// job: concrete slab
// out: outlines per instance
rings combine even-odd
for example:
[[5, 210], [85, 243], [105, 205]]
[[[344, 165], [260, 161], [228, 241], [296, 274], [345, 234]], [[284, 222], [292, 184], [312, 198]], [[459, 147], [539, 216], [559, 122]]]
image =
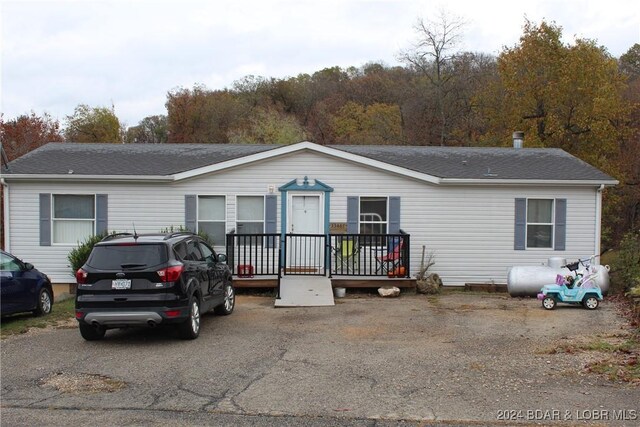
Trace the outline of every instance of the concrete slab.
[[331, 306], [335, 306], [331, 281], [329, 278], [321, 276], [302, 276], [290, 275], [282, 277], [280, 287], [280, 299], [276, 299], [275, 303], [275, 307], [304, 307]]

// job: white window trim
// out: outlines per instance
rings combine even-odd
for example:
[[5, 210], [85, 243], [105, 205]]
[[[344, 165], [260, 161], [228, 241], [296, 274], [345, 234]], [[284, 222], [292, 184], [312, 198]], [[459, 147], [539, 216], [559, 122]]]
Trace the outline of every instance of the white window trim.
[[[553, 250], [555, 246], [555, 214], [556, 202], [554, 198], [544, 197], [531, 197], [526, 199], [525, 214], [525, 250], [537, 250], [544, 251]], [[528, 221], [528, 208], [530, 200], [551, 200], [551, 223], [536, 223]], [[551, 245], [548, 247], [530, 247], [528, 244], [528, 237], [529, 225], [542, 225], [551, 226]]]
[[266, 201], [265, 203], [266, 198], [264, 194], [242, 194], [235, 196], [235, 219], [234, 223], [236, 232], [236, 234], [239, 234], [238, 223], [239, 222], [238, 215], [239, 211], [238, 206], [239, 206], [238, 202], [238, 198], [249, 197], [261, 197], [263, 200], [262, 221], [252, 220], [243, 220], [240, 222], [247, 223], [263, 223], [263, 234], [265, 226], [266, 218]]
[[[360, 230], [362, 224], [385, 224], [388, 235], [389, 225], [389, 196], [375, 195], [365, 195], [363, 196], [359, 196], [358, 201], [358, 230]], [[382, 221], [362, 221], [361, 218], [363, 213], [361, 211], [361, 204], [363, 198], [383, 198], [387, 201], [385, 202], [386, 206], [386, 220]]]
[[[97, 195], [94, 193], [51, 193], [51, 212], [50, 210], [51, 225], [50, 236], [51, 246], [58, 246], [62, 247], [77, 246], [79, 242], [69, 243], [63, 243], [55, 242], [54, 238], [55, 232], [55, 223], [61, 221], [93, 221], [92, 235], [96, 235], [97, 211]], [[55, 218], [55, 196], [89, 196], [93, 197], [94, 205], [94, 215], [93, 219], [77, 218], [78, 219], [68, 218]]]
[[[196, 194], [196, 233], [200, 232], [199, 227], [200, 222], [213, 223], [217, 223], [224, 222], [224, 232], [226, 237], [227, 229], [227, 225], [228, 221], [227, 220], [228, 216], [227, 205], [227, 196], [222, 194]], [[224, 221], [216, 220], [200, 220], [199, 215], [200, 211], [199, 209], [200, 197], [223, 197], [224, 201]], [[218, 246], [225, 246], [223, 245], [215, 245]]]

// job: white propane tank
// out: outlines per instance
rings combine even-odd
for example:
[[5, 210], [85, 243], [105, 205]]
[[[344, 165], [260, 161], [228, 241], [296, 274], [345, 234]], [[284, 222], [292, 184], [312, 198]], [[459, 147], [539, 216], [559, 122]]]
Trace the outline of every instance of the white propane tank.
[[[527, 296], [535, 297], [544, 285], [552, 284], [556, 284], [556, 276], [559, 274], [566, 276], [572, 273], [566, 268], [554, 268], [547, 266], [516, 266], [510, 268], [507, 277], [507, 288], [510, 295], [514, 297]], [[596, 265], [591, 267], [597, 271], [594, 280], [605, 296], [609, 288], [609, 266]], [[584, 272], [584, 268], [580, 268], [578, 272]]]
[[569, 269], [563, 268], [557, 269], [546, 266], [516, 266], [509, 269], [507, 280], [507, 286], [509, 294], [514, 297], [527, 296], [536, 296], [544, 285], [556, 283], [556, 276], [559, 274], [566, 275], [570, 273]]
[[548, 258], [548, 266], [555, 269], [559, 269], [563, 266], [567, 264], [566, 259], [567, 258], [557, 257], [552, 257]]

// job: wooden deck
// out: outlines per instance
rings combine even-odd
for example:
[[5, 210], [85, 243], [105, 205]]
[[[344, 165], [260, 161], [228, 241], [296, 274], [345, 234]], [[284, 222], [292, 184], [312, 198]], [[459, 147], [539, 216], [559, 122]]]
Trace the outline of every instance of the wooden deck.
[[[395, 286], [399, 288], [405, 288], [414, 289], [416, 285], [415, 279], [409, 278], [397, 278], [373, 277], [365, 278], [361, 277], [347, 278], [342, 277], [338, 278], [331, 278], [332, 287], [355, 288], [377, 288], [383, 286]], [[234, 277], [233, 283], [236, 288], [277, 288], [277, 278], [244, 278]]]

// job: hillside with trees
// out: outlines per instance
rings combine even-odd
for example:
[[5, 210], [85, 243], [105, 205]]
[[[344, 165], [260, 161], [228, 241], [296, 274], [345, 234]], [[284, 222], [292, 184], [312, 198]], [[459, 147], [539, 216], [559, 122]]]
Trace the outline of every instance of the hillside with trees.
[[289, 144], [307, 140], [323, 145], [364, 144], [462, 146], [509, 146], [513, 130], [525, 131], [525, 147], [554, 147], [563, 149], [610, 174], [620, 181], [620, 186], [606, 191], [603, 238], [605, 247], [619, 241], [624, 231], [640, 227], [640, 45], [636, 44], [618, 59], [592, 39], [577, 39], [571, 43], [562, 42], [562, 28], [551, 22], [532, 23], [526, 20], [519, 43], [502, 49], [498, 56], [458, 50], [464, 22], [442, 15], [437, 22], [417, 21], [413, 45], [397, 54], [401, 65], [393, 66], [372, 62], [359, 67], [331, 67], [312, 73], [283, 78], [245, 76], [226, 89], [210, 89], [200, 84], [168, 90], [165, 115], [148, 116], [135, 126], [124, 128], [112, 109], [79, 105], [67, 119], [62, 132], [59, 123], [48, 116], [38, 117], [34, 113], [1, 123], [3, 144], [10, 160], [46, 142], [64, 140], [78, 142], [172, 143], [232, 143]]

